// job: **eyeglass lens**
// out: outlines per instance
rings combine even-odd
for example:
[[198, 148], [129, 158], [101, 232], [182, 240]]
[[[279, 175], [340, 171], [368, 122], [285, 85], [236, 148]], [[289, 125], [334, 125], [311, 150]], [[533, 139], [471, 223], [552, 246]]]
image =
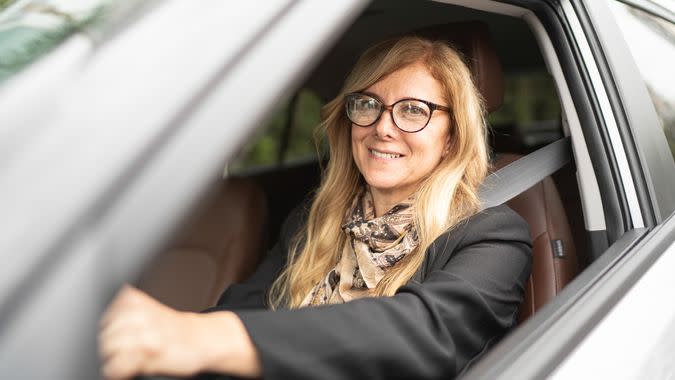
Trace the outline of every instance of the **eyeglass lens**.
[[[427, 104], [421, 101], [412, 99], [403, 99], [393, 104], [391, 114], [397, 127], [404, 131], [413, 132], [417, 131], [425, 127], [429, 121], [431, 114], [431, 109]], [[372, 125], [380, 118], [386, 107], [378, 100], [369, 96], [358, 94], [348, 96], [346, 106], [348, 118], [355, 124], [364, 127]]]

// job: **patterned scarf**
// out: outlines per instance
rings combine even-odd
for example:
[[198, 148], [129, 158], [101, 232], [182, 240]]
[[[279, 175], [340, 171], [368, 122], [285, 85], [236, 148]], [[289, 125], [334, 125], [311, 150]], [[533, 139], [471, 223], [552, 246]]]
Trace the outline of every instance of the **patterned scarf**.
[[358, 298], [374, 295], [374, 289], [389, 269], [417, 247], [418, 237], [413, 222], [414, 217], [413, 196], [396, 205], [380, 217], [376, 217], [371, 192], [366, 188], [355, 199], [345, 218], [342, 228], [348, 237], [339, 261], [319, 283], [315, 285], [300, 306], [342, 303]]

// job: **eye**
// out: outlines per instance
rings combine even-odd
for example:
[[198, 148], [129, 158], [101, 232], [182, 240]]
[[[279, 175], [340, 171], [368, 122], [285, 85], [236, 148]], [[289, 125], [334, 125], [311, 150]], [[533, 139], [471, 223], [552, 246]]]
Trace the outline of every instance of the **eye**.
[[405, 112], [412, 114], [425, 114], [424, 110], [420, 107], [411, 104], [407, 104], [405, 108]]
[[429, 114], [428, 107], [424, 103], [413, 101], [404, 102], [400, 105], [399, 110], [400, 114], [405, 117], [410, 118], [427, 118]]

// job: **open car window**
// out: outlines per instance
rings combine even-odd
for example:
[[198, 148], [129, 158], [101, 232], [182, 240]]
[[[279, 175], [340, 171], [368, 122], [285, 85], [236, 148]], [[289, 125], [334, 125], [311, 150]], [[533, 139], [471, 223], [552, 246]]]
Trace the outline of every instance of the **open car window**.
[[284, 164], [291, 165], [296, 162], [317, 161], [318, 157], [323, 155], [325, 147], [318, 146], [314, 143], [320, 140], [320, 136], [316, 136], [320, 121], [320, 111], [324, 102], [312, 89], [302, 88], [295, 93], [289, 100], [285, 101], [259, 129], [255, 138], [251, 139], [228, 165], [227, 170], [229, 174], [238, 175], [253, 170], [271, 170]]

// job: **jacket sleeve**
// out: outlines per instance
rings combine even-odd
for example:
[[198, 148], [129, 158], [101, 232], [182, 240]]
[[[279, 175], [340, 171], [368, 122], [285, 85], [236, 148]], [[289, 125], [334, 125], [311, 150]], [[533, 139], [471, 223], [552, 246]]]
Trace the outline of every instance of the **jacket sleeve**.
[[422, 283], [411, 283], [403, 287], [392, 297], [359, 299], [345, 304], [276, 311], [237, 311], [259, 352], [265, 379], [392, 379], [401, 378], [432, 379], [453, 377], [474, 357], [513, 326], [531, 268], [531, 244], [527, 226], [522, 219], [505, 206], [481, 212], [437, 239], [430, 249], [438, 250], [430, 271]]

